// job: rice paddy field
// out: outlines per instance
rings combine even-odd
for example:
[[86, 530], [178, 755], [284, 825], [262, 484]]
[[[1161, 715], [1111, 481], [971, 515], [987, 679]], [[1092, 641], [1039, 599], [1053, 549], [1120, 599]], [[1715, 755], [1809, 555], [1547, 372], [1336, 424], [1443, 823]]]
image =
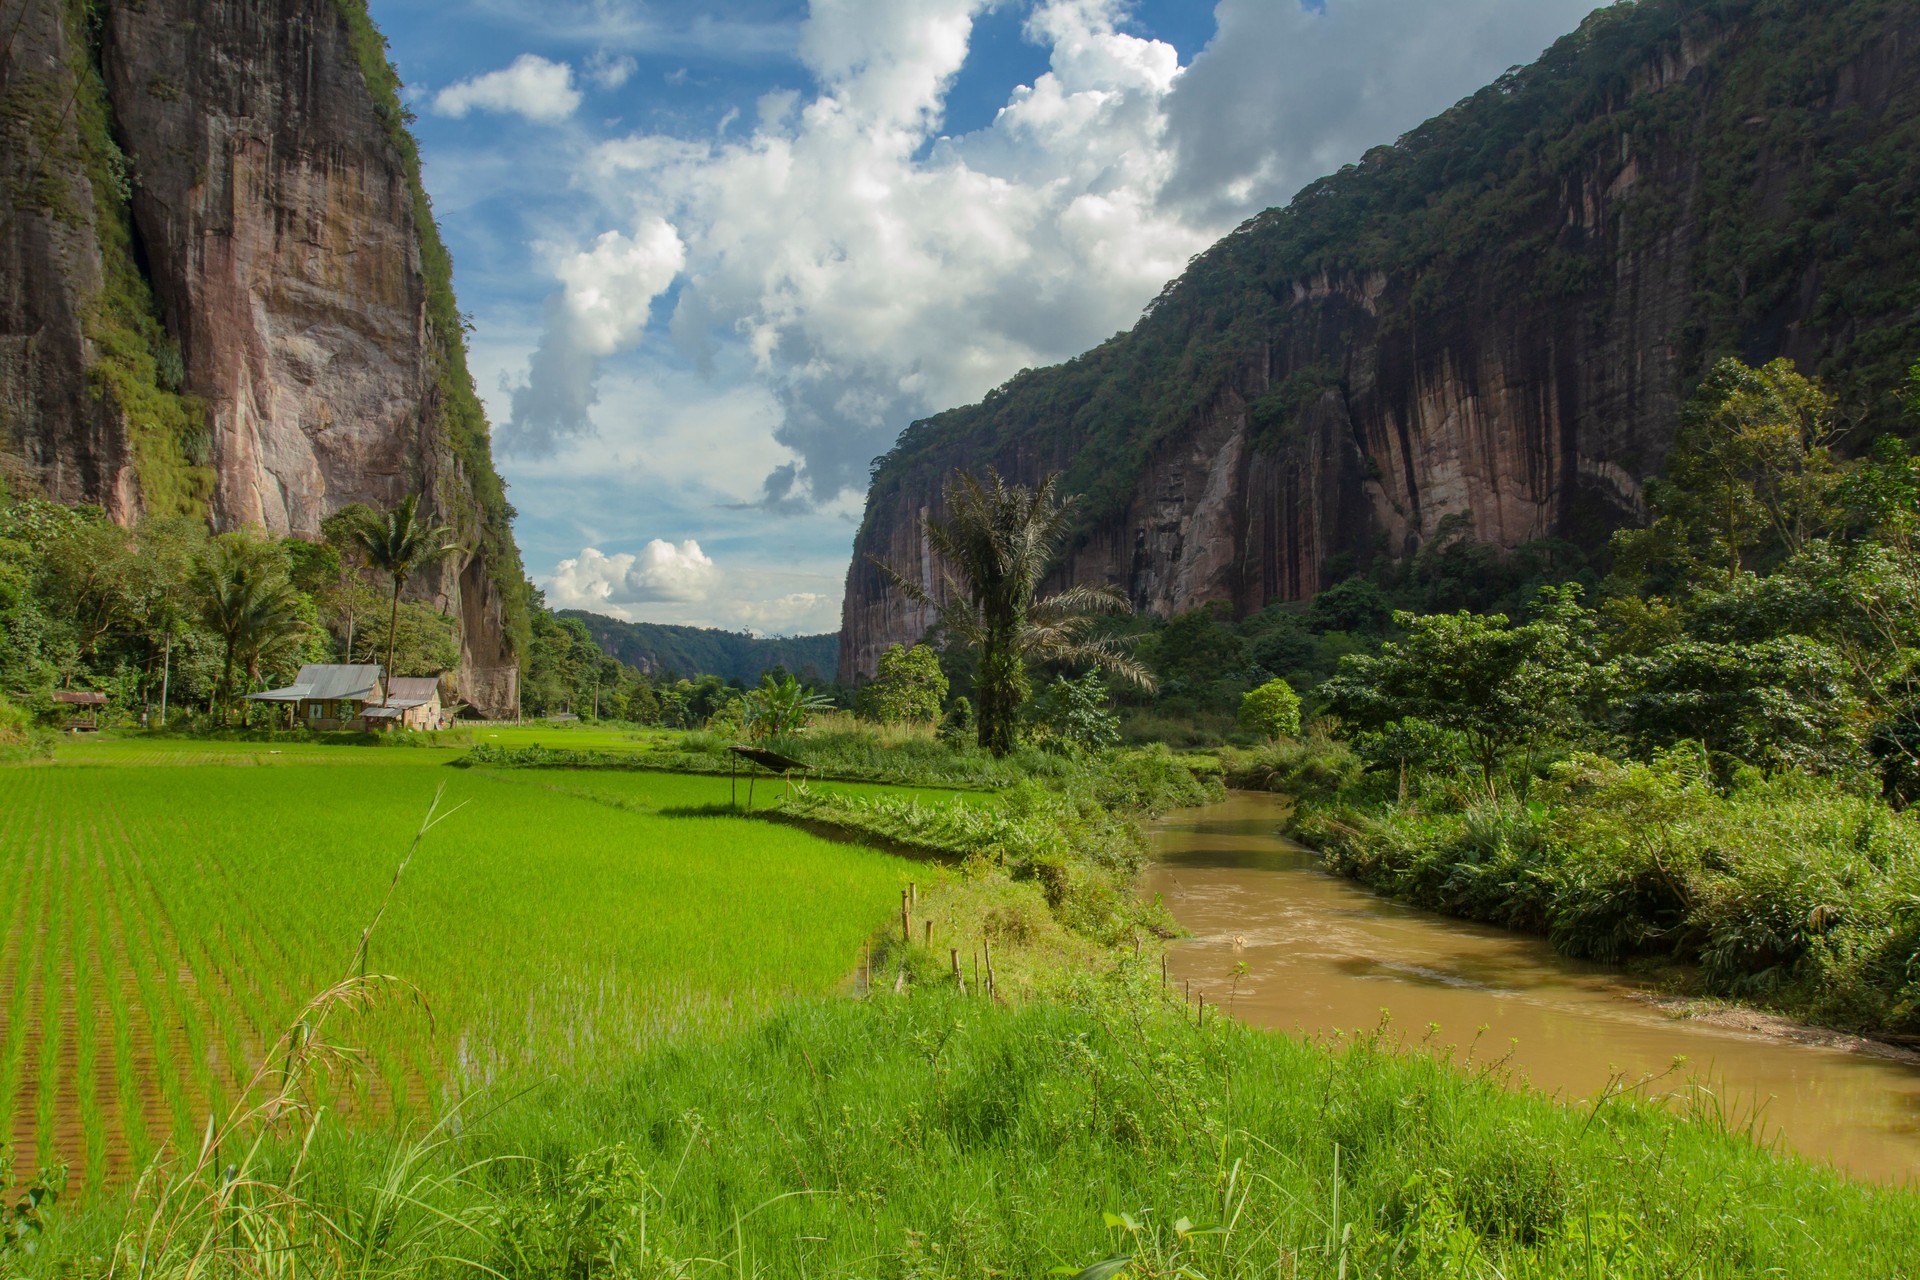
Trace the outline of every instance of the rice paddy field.
[[169, 1136], [189, 1142], [237, 1093], [306, 999], [348, 973], [357, 943], [438, 792], [441, 820], [424, 838], [371, 945], [366, 969], [408, 983], [341, 1031], [370, 1061], [353, 1096], [336, 1101], [350, 1113], [423, 1113], [476, 1086], [498, 1087], [558, 1074], [589, 1080], [635, 1050], [745, 1024], [787, 996], [827, 993], [846, 983], [916, 869], [901, 858], [726, 814], [728, 779], [648, 773], [578, 774], [448, 768], [460, 750], [145, 739], [64, 744], [54, 763], [0, 767], [0, 1141], [14, 1148], [17, 1180], [38, 1166], [69, 1165], [75, 1190], [94, 1191], [125, 1179]]

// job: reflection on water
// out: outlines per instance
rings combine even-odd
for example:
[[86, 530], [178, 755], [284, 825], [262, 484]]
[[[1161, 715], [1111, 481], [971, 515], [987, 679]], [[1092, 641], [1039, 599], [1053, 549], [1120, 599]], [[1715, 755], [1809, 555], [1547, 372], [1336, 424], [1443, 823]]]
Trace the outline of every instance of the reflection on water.
[[1373, 1027], [1387, 1011], [1397, 1027], [1416, 1037], [1438, 1023], [1439, 1039], [1483, 1059], [1511, 1052], [1511, 1065], [1536, 1087], [1572, 1098], [1596, 1095], [1619, 1072], [1633, 1079], [1667, 1072], [1676, 1058], [1745, 1116], [1758, 1107], [1764, 1132], [1807, 1154], [1864, 1177], [1905, 1182], [1920, 1176], [1920, 1068], [1859, 1053], [1789, 1043], [1752, 1033], [1672, 1018], [1634, 995], [1634, 980], [1613, 970], [1565, 959], [1537, 939], [1440, 917], [1388, 901], [1322, 871], [1316, 856], [1278, 835], [1282, 807], [1275, 797], [1239, 793], [1220, 805], [1172, 816], [1154, 829], [1158, 860], [1145, 879], [1194, 937], [1173, 946], [1171, 974], [1247, 1021], [1313, 1033]]

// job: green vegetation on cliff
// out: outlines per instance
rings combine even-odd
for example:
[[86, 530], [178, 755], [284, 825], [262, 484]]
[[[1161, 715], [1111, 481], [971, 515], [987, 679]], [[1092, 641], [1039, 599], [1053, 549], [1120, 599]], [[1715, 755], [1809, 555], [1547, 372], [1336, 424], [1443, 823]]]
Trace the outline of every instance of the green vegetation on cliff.
[[[1154, 449], [1199, 421], [1222, 394], [1248, 392], [1256, 450], [1280, 454], [1325, 392], [1347, 392], [1345, 360], [1358, 345], [1378, 348], [1389, 395], [1398, 395], [1411, 365], [1467, 335], [1497, 346], [1518, 314], [1555, 327], [1569, 345], [1634, 304], [1614, 286], [1656, 249], [1681, 248], [1677, 327], [1646, 339], [1674, 344], [1678, 384], [1652, 390], [1676, 399], [1722, 355], [1760, 362], [1785, 353], [1836, 390], [1849, 419], [1871, 430], [1902, 430], [1895, 391], [1920, 335], [1920, 85], [1912, 71], [1910, 9], [1894, 0], [1638, 0], [1604, 7], [1544, 54], [1423, 125], [1252, 219], [1193, 262], [1132, 330], [1057, 368], [1024, 371], [978, 403], [915, 423], [876, 465], [868, 525], [907, 487], [929, 494], [953, 465], [1066, 466], [1068, 490], [1083, 494], [1083, 534], [1122, 514]], [[1301, 290], [1366, 293], [1366, 305], [1309, 315]], [[1274, 369], [1272, 388], [1239, 386], [1264, 356]], [[1658, 457], [1606, 457], [1639, 481]], [[1587, 226], [1581, 211], [1604, 206], [1609, 221]], [[1387, 407], [1406, 431], [1411, 406]]]
[[463, 536], [475, 538], [503, 603], [506, 634], [514, 654], [527, 655], [531, 644], [530, 590], [511, 528], [514, 512], [492, 458], [490, 426], [467, 365], [466, 336], [468, 322], [459, 309], [454, 291], [452, 259], [442, 239], [422, 178], [418, 147], [408, 127], [412, 117], [400, 98], [401, 81], [388, 58], [388, 44], [370, 17], [364, 0], [331, 0], [344, 21], [377, 115], [404, 167], [413, 197], [414, 224], [426, 286], [428, 330], [435, 349], [436, 402], [430, 406], [444, 426], [461, 478], [474, 500], [472, 512], [448, 511]]
[[73, 56], [68, 68], [75, 81], [66, 108], [77, 134], [79, 167], [91, 189], [93, 227], [101, 253], [102, 287], [84, 315], [85, 334], [95, 350], [87, 373], [90, 391], [100, 400], [112, 405], [125, 420], [143, 508], [158, 515], [204, 515], [213, 494], [214, 475], [209, 465], [211, 446], [206, 406], [182, 390], [185, 374], [178, 346], [165, 327], [148, 282], [135, 258], [130, 181], [126, 159], [115, 139], [107, 94], [98, 64], [100, 14], [93, 5], [70, 0], [63, 11]]
[[608, 654], [645, 671], [686, 676], [711, 675], [751, 685], [764, 672], [778, 667], [815, 682], [834, 673], [837, 657], [836, 635], [762, 637], [716, 629], [618, 620], [584, 611], [562, 610], [557, 617], [578, 620]]

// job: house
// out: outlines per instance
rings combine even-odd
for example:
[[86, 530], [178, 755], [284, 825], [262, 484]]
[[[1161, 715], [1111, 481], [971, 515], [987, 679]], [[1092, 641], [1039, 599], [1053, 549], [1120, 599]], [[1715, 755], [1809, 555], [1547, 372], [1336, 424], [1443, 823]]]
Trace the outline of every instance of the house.
[[308, 664], [302, 666], [294, 683], [288, 687], [249, 695], [249, 701], [289, 704], [296, 723], [315, 730], [363, 730], [369, 727], [364, 714], [368, 704], [379, 701], [383, 693], [381, 678], [382, 668], [376, 664]]
[[400, 727], [412, 730], [434, 730], [443, 726], [443, 716], [438, 677], [395, 677], [389, 684], [385, 699], [367, 707], [363, 715], [370, 728]]

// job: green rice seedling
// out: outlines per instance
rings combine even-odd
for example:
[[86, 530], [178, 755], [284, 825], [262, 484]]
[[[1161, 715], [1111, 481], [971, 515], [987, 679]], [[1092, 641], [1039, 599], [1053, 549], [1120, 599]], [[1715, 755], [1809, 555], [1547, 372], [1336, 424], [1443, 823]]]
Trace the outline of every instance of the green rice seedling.
[[[370, 966], [446, 993], [437, 1034], [407, 1005], [370, 1009], [351, 1029], [370, 1064], [338, 1102], [363, 1122], [444, 1109], [468, 1091], [567, 1070], [595, 1076], [644, 1046], [741, 1025], [785, 998], [837, 989], [857, 968], [864, 943], [888, 918], [913, 867], [896, 857], [729, 815], [712, 804], [719, 779], [662, 776], [665, 791], [582, 797], [527, 781], [440, 769], [431, 751], [359, 751], [360, 758], [408, 757], [412, 766], [290, 763], [269, 769], [180, 764], [11, 767], [0, 771], [0, 810], [36, 833], [3, 885], [4, 947], [20, 954], [0, 998], [9, 1015], [0, 1073], [8, 1124], [40, 1148], [77, 1123], [92, 1135], [72, 1159], [78, 1185], [95, 1185], [109, 1154], [170, 1136], [183, 1142], [239, 1096], [303, 992], [323, 985], [387, 880], [371, 850], [381, 832], [399, 833], [441, 782], [462, 809], [438, 830], [367, 960]], [[46, 981], [68, 967], [78, 981]]]

